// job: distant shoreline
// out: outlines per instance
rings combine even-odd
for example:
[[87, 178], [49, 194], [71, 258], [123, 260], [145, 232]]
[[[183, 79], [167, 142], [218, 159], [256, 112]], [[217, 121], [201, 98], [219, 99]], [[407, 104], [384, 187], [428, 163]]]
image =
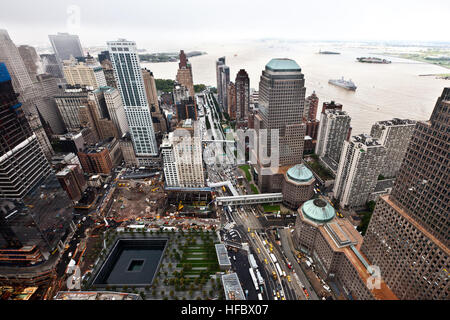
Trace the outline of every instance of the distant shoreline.
[[[178, 62], [179, 60], [179, 53], [153, 53], [149, 54], [145, 53], [140, 53], [139, 56], [141, 62], [150, 63], [157, 63], [174, 62]], [[205, 55], [207, 54], [206, 52], [194, 51], [186, 53], [186, 57], [189, 58]]]

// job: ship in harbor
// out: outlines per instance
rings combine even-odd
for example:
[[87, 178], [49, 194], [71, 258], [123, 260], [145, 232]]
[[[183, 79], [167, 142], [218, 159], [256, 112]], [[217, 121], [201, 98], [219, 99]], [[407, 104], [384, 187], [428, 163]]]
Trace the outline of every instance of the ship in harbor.
[[340, 54], [339, 52], [327, 51], [323, 51], [321, 50], [317, 53], [321, 54], [334, 55], [340, 55]]
[[358, 62], [367, 63], [387, 64], [390, 64], [391, 62], [391, 61], [384, 59], [373, 57], [359, 57], [361, 58], [357, 58], [357, 60]]
[[354, 91], [358, 88], [357, 87], [351, 80], [345, 80], [343, 76], [341, 79], [333, 80], [329, 80], [329, 84], [330, 84], [344, 88], [348, 90]]

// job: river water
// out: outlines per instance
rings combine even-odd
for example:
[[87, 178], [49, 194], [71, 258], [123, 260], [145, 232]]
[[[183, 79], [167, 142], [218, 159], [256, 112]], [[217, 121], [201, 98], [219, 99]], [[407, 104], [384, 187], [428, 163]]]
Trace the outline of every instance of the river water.
[[[318, 43], [282, 43], [263, 41], [261, 42], [242, 43], [231, 45], [205, 45], [194, 50], [207, 51], [207, 55], [189, 58], [193, 71], [194, 83], [216, 86], [215, 60], [222, 56], [226, 56], [226, 63], [230, 68], [230, 77], [233, 82], [237, 73], [242, 67], [249, 75], [251, 88], [258, 90], [261, 73], [267, 63], [273, 58], [293, 58], [301, 67], [306, 79], [307, 96], [315, 91], [319, 98], [319, 110], [323, 102], [332, 100], [343, 104], [343, 109], [349, 113], [352, 118], [353, 134], [369, 133], [374, 121], [393, 119], [394, 117], [421, 120], [429, 119], [438, 97], [445, 86], [450, 86], [450, 81], [432, 77], [418, 76], [424, 74], [449, 73], [448, 69], [434, 65], [421, 63], [404, 59], [384, 56], [373, 52], [382, 52], [383, 48], [375, 49], [368, 49], [356, 46]], [[175, 79], [179, 63], [142, 63], [142, 65], [150, 69], [156, 78]], [[342, 77], [352, 80], [359, 88], [354, 92], [328, 84], [328, 79], [338, 79]], [[391, 60], [393, 64], [370, 64], [356, 62], [356, 58], [363, 56], [374, 56]], [[321, 50], [339, 51], [341, 55], [330, 55], [316, 54]]]

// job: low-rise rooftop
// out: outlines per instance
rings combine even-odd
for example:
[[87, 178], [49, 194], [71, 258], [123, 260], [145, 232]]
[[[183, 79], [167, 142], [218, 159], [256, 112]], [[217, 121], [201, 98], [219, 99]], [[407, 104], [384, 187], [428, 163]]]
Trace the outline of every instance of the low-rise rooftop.
[[222, 275], [222, 281], [225, 293], [225, 296], [226, 300], [246, 300], [238, 277], [236, 273], [232, 273], [228, 274]]

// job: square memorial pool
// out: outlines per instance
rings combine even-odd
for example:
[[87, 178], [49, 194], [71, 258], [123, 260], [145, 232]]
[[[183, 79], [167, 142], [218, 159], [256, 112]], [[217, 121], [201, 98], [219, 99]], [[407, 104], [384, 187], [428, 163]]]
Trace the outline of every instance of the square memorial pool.
[[98, 272], [93, 283], [95, 285], [122, 286], [127, 285], [144, 286], [151, 285], [157, 269], [162, 260], [165, 247], [167, 243], [167, 239], [119, 239], [111, 250], [109, 255]]

